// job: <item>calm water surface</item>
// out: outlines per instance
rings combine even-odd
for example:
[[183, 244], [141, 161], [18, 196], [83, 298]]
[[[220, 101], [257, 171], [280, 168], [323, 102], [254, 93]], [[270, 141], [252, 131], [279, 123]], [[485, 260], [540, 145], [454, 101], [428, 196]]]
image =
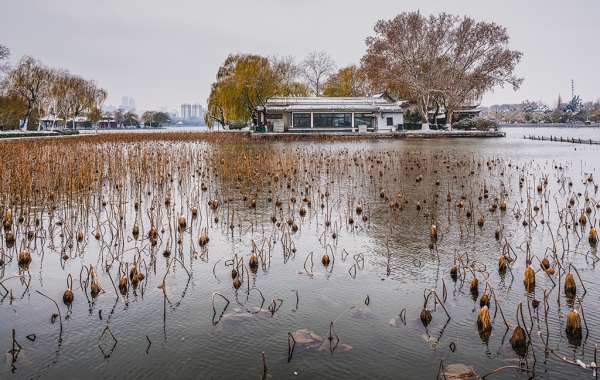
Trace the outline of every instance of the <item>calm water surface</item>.
[[[435, 378], [440, 361], [467, 364], [480, 376], [502, 366], [515, 365], [534, 370], [536, 378], [553, 379], [592, 375], [592, 371], [564, 363], [546, 349], [538, 335], [538, 314], [526, 307], [534, 296], [523, 285], [527, 241], [533, 254], [543, 258], [555, 237], [559, 255], [578, 269], [588, 293], [578, 284], [577, 294], [582, 298], [589, 331], [580, 342], [568, 338], [564, 332], [566, 317], [573, 305], [541, 270], [535, 284], [547, 290], [549, 311], [547, 322], [540, 307], [539, 323], [550, 347], [569, 359], [592, 363], [595, 344], [600, 343], [600, 282], [596, 267], [597, 249], [586, 240], [591, 224], [573, 229], [567, 209], [578, 218], [586, 204], [591, 206], [590, 221], [597, 219], [599, 194], [593, 189], [600, 179], [600, 146], [525, 140], [523, 134], [600, 139], [599, 128], [506, 128], [507, 138], [360, 142], [311, 142], [207, 145], [185, 142], [174, 144], [173, 154], [187, 154], [172, 161], [190, 163], [186, 179], [175, 166], [169, 169], [175, 181], [156, 187], [160, 173], [137, 184], [126, 164], [125, 192], [117, 192], [108, 178], [101, 196], [93, 196], [88, 209], [59, 203], [52, 220], [45, 210], [38, 236], [29, 247], [33, 258], [27, 274], [20, 276], [16, 258], [2, 267], [0, 276], [13, 298], [0, 287], [0, 350], [12, 349], [12, 329], [22, 347], [15, 362], [10, 352], [0, 361], [0, 379], [162, 378], [242, 379], [263, 377], [262, 352], [266, 353], [267, 378], [281, 379], [348, 378]], [[532, 330], [533, 354], [520, 358], [508, 343], [513, 328], [506, 330], [499, 308], [491, 302], [492, 334], [481, 337], [476, 328], [479, 299], [469, 294], [470, 273], [454, 282], [450, 275], [456, 251], [482, 264], [508, 323], [515, 326], [517, 303], [523, 302], [526, 327]], [[105, 267], [108, 263], [113, 281], [120, 279], [119, 264], [131, 266], [137, 256], [147, 264], [147, 278], [117, 298]], [[247, 266], [253, 242], [270, 257], [256, 272], [247, 273], [239, 290], [234, 289], [229, 262], [237, 254]], [[448, 290], [444, 305], [451, 318], [431, 299], [427, 306], [434, 319], [425, 327], [419, 319], [426, 289], [434, 289], [442, 297], [443, 282]], [[107, 292], [93, 298], [80, 282], [81, 268], [92, 265], [98, 270], [99, 282]], [[497, 262], [507, 241], [518, 257], [507, 274], [498, 273]], [[323, 341], [297, 342], [288, 362], [288, 332], [299, 337], [301, 328], [314, 332]], [[67, 227], [85, 230], [85, 240], [70, 247], [59, 220], [74, 221]], [[120, 203], [126, 237], [113, 237], [108, 225]], [[74, 303], [68, 308], [62, 301], [68, 273], [74, 278]], [[160, 237], [155, 247], [145, 237], [150, 227], [149, 214], [155, 215]], [[62, 312], [63, 330], [50, 320], [57, 307], [35, 290], [56, 299]], [[187, 230], [177, 233], [168, 214], [186, 216]], [[202, 152], [229, 154], [229, 162], [209, 162]], [[528, 378], [527, 373], [506, 369], [494, 378]], [[531, 216], [534, 223], [523, 226], [528, 202], [541, 208]], [[435, 222], [439, 231], [437, 243], [431, 250], [429, 228]], [[2, 232], [2, 250], [17, 257], [20, 242], [8, 249]], [[198, 239], [205, 226], [211, 241], [201, 248]], [[490, 211], [491, 205], [505, 199], [507, 211]], [[479, 295], [484, 294], [484, 274], [477, 272]], [[326, 267], [321, 264], [321, 256], [328, 251], [334, 260]], [[130, 235], [136, 220], [142, 230], [137, 240]], [[167, 273], [171, 257], [179, 257], [191, 275], [176, 261]], [[328, 341], [332, 320], [338, 337]], [[208, 200], [220, 200], [216, 211], [208, 207]], [[295, 232], [285, 223], [289, 217], [299, 227]], [[98, 241], [93, 236], [100, 223], [103, 234]], [[541, 193], [535, 189], [546, 177], [548, 182]], [[405, 308], [406, 324], [396, 318]], [[199, 217], [192, 218], [191, 207], [199, 208]], [[502, 229], [501, 239], [494, 238], [496, 229]], [[280, 209], [274, 203], [278, 197], [284, 202]], [[476, 222], [480, 216], [486, 221], [481, 228]], [[357, 204], [363, 207], [362, 215], [355, 212]], [[541, 265], [534, 259], [532, 266], [537, 271]], [[165, 208], [164, 196], [173, 201]], [[456, 207], [462, 196], [465, 207]], [[134, 201], [142, 201], [137, 213]], [[159, 288], [165, 275], [165, 291]], [[34, 343], [25, 337], [35, 333]], [[239, 164], [252, 159], [252, 166]], [[131, 149], [120, 144], [113, 149]], [[271, 217], [283, 223], [278, 228]], [[538, 288], [535, 298], [544, 297]], [[571, 196], [576, 203], [568, 209]]]

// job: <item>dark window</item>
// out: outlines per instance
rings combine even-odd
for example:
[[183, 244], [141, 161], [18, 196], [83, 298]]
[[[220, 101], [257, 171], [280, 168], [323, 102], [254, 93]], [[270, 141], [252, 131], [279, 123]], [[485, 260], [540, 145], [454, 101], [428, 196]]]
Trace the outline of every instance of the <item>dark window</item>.
[[393, 126], [393, 117], [387, 117], [387, 126]]
[[314, 127], [351, 127], [351, 113], [342, 113], [338, 114], [328, 113], [314, 113], [313, 116]]
[[311, 114], [309, 113], [294, 113], [293, 116], [293, 126], [296, 127], [310, 127], [311, 125], [310, 120], [311, 122]]
[[367, 125], [368, 128], [372, 127], [372, 117], [368, 116], [365, 116], [365, 114], [355, 113], [354, 116], [354, 126], [357, 127], [360, 125]]
[[349, 113], [345, 113], [343, 114], [334, 114], [333, 121], [333, 125], [337, 127], [350, 127], [351, 125], [351, 114]]
[[331, 127], [333, 124], [333, 114], [327, 113], [318, 113], [313, 115], [314, 128], [315, 127]]

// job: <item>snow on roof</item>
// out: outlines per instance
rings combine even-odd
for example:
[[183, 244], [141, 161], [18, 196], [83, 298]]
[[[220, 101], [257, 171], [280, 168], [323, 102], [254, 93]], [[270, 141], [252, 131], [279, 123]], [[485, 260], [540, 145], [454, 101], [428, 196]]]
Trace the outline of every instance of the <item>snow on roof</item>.
[[286, 111], [288, 112], [311, 111], [354, 111], [373, 112], [377, 111], [394, 112], [403, 112], [401, 105], [403, 101], [395, 101], [385, 93], [370, 97], [275, 97], [268, 100], [266, 105], [269, 113]]
[[295, 111], [329, 111], [327, 110], [336, 111], [354, 111], [359, 110], [369, 112], [377, 111], [379, 107], [372, 106], [368, 104], [307, 104], [298, 104], [296, 105], [290, 105], [286, 107], [282, 107], [284, 111], [292, 112]]

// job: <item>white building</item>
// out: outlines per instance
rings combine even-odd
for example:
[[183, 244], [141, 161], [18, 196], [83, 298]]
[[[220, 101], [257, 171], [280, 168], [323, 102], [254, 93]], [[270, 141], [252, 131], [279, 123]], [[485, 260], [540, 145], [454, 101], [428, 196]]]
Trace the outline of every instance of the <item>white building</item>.
[[395, 131], [399, 124], [403, 124], [403, 109], [401, 105], [404, 101], [396, 101], [386, 92], [369, 97], [275, 97], [268, 100], [265, 109], [261, 106], [256, 108], [260, 116], [258, 123], [272, 126], [274, 131], [305, 132], [388, 132]]

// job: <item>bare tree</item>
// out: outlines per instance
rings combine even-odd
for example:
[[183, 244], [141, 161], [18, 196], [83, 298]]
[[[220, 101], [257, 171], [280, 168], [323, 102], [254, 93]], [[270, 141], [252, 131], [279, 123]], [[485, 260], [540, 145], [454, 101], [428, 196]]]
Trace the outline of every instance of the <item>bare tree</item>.
[[447, 123], [451, 122], [453, 111], [464, 105], [478, 105], [483, 94], [497, 85], [502, 87], [506, 84], [512, 85], [513, 89], [517, 90], [523, 81], [512, 74], [516, 65], [522, 56], [521, 52], [507, 49], [509, 38], [505, 28], [493, 23], [477, 22], [465, 16], [454, 27], [450, 36], [448, 53], [444, 57], [447, 64], [443, 71], [438, 87], [441, 91], [443, 96]]
[[460, 17], [444, 13], [437, 16], [424, 17], [418, 12], [405, 12], [388, 21], [380, 20], [375, 25], [376, 36], [366, 38], [367, 52], [361, 61], [370, 80], [383, 85], [391, 84], [401, 91], [402, 95], [416, 101], [423, 123], [428, 122], [428, 109], [434, 103], [443, 104], [446, 110], [448, 124], [451, 119], [453, 111], [468, 102], [479, 99], [483, 93], [498, 85], [511, 84], [516, 91], [519, 87], [523, 79], [515, 77], [512, 72], [522, 56], [521, 52], [508, 49], [509, 36], [504, 28], [494, 23], [476, 22], [468, 17]]
[[[113, 111], [112, 116], [113, 120], [117, 123], [117, 127], [122, 127], [122, 123], [124, 120], [124, 116], [125, 112], [123, 109], [117, 108], [117, 109]], [[148, 111], [143, 114], [145, 115], [150, 115], [152, 118], [154, 114], [154, 111]], [[148, 112], [152, 112], [151, 114], [148, 114]], [[145, 122], [143, 115], [142, 117]]]
[[[2, 73], [8, 71], [10, 68], [10, 62], [8, 62], [8, 58], [10, 57], [10, 52], [9, 48], [5, 46], [0, 44], [0, 79], [2, 79]], [[2, 61], [6, 61], [7, 62], [2, 63]]]
[[300, 65], [301, 74], [307, 82], [316, 96], [321, 96], [322, 92], [322, 86], [329, 76], [335, 72], [336, 66], [335, 62], [328, 53], [321, 51], [313, 51], [307, 55]]

